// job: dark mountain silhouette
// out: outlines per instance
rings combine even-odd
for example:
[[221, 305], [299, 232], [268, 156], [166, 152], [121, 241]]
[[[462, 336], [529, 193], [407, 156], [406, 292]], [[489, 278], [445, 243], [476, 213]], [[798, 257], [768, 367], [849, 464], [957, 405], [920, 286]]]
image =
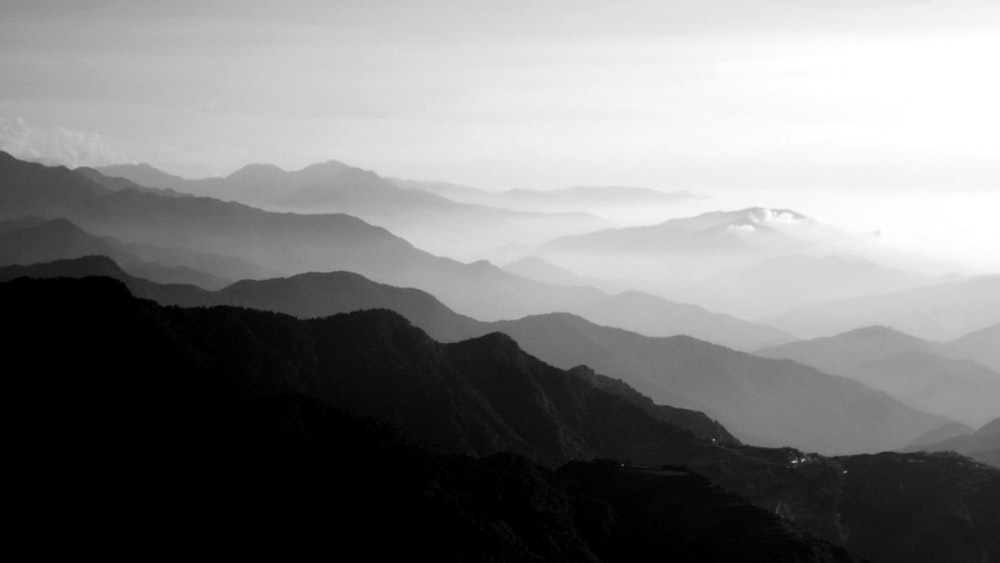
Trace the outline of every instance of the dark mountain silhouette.
[[[304, 274], [286, 279], [239, 282], [218, 292], [210, 292], [188, 285], [163, 285], [130, 276], [109, 259], [101, 255], [22, 267], [0, 268], [0, 282], [24, 277], [41, 278], [104, 276], [121, 281], [134, 295], [154, 300], [160, 304], [190, 307], [214, 305], [230, 305], [289, 314], [302, 318], [312, 318], [373, 308], [389, 309], [415, 320], [416, 324], [439, 340], [453, 341], [476, 337], [493, 332], [490, 325], [452, 312], [432, 296], [418, 290], [398, 288], [376, 284], [354, 273]], [[578, 366], [575, 372], [595, 386], [626, 398], [658, 418], [687, 429], [700, 436], [728, 442], [736, 440], [721, 426], [698, 411], [652, 404], [650, 400], [622, 382], [608, 378]]]
[[1000, 418], [995, 418], [974, 432], [954, 436], [932, 442], [927, 442], [913, 445], [906, 451], [953, 452], [965, 455], [987, 464], [1000, 468]]
[[[190, 284], [205, 288], [220, 288], [233, 282], [186, 266], [161, 264], [144, 260], [123, 243], [111, 237], [97, 237], [87, 233], [65, 219], [52, 219], [30, 218], [25, 220], [0, 222], [0, 266], [30, 264], [95, 255], [104, 255], [112, 258], [134, 275], [161, 283], [177, 283]], [[15, 223], [7, 228], [7, 223]]]
[[758, 351], [760, 356], [790, 359], [833, 374], [851, 378], [886, 392], [915, 407], [977, 427], [1000, 413], [1000, 373], [992, 371], [973, 361], [951, 359], [940, 354], [940, 344], [922, 340], [887, 327], [866, 327], [835, 336], [791, 343]]
[[1000, 277], [985, 276], [966, 280], [865, 297], [834, 301], [801, 307], [778, 316], [768, 318], [767, 322], [801, 337], [812, 338], [837, 334], [866, 326], [883, 325], [932, 341], [946, 341], [1000, 323]]
[[[513, 211], [457, 202], [424, 191], [404, 189], [372, 172], [329, 160], [295, 171], [285, 171], [273, 165], [254, 164], [246, 166], [226, 177], [189, 180], [151, 171], [149, 165], [105, 167], [98, 170], [109, 175], [123, 177], [137, 183], [208, 197], [237, 202], [277, 211], [290, 211], [310, 213], [345, 213], [385, 226], [423, 248], [451, 255], [472, 255], [510, 242], [538, 242], [558, 233], [579, 233], [606, 227], [608, 223], [595, 217], [579, 213], [544, 214]], [[454, 237], [455, 232], [461, 232], [466, 236]]]
[[[584, 364], [603, 374], [620, 379], [660, 404], [704, 411], [748, 442], [764, 445], [790, 445], [813, 451], [836, 453], [897, 449], [949, 421], [911, 409], [882, 393], [849, 380], [833, 377], [799, 364], [764, 359], [684, 337], [650, 338], [621, 330], [599, 326], [571, 314], [550, 314], [488, 324], [455, 314], [427, 293], [376, 284], [355, 274], [336, 272], [328, 274], [306, 274], [283, 280], [243, 281], [214, 294], [182, 286], [161, 286], [144, 281], [120, 277], [136, 295], [153, 299], [163, 304], [190, 306], [212, 304], [228, 304], [290, 314], [307, 318], [371, 308], [391, 308], [437, 339], [449, 341], [478, 337], [498, 330], [509, 335], [531, 354], [565, 370]], [[711, 428], [704, 416], [689, 410], [679, 410], [675, 422], [696, 432]], [[91, 275], [108, 275], [106, 264]], [[13, 274], [42, 276], [22, 269]], [[11, 276], [0, 270], [0, 279]]]
[[[160, 535], [141, 515], [175, 521], [170, 508], [187, 508], [189, 526], [204, 522], [217, 535], [232, 524], [284, 521], [306, 537], [331, 538], [327, 519], [337, 517], [347, 545], [378, 537], [394, 539], [368, 549], [478, 558], [486, 551], [519, 560], [628, 560], [674, 546], [680, 560], [731, 560], [735, 554], [761, 553], [766, 560], [850, 560], [850, 555], [798, 531], [681, 469], [642, 469], [670, 464], [688, 466], [761, 507], [864, 556], [877, 553], [882, 561], [951, 561], [995, 559], [1000, 553], [995, 531], [1000, 472], [955, 456], [936, 454], [889, 454], [828, 459], [786, 448], [773, 450], [710, 442], [657, 419], [633, 403], [526, 355], [506, 336], [494, 334], [450, 345], [439, 344], [389, 311], [365, 311], [309, 321], [238, 308], [164, 308], [132, 297], [117, 281], [93, 279], [19, 280], [0, 285], [0, 306], [17, 330], [9, 340], [11, 365], [30, 365], [34, 377], [9, 378], [8, 395], [20, 398], [6, 414], [26, 423], [12, 445], [20, 476], [45, 484], [22, 505], [38, 515], [50, 498], [73, 508], [102, 500], [112, 514], [127, 514], [126, 531], [141, 519], [146, 534]], [[480, 459], [446, 458], [401, 444], [385, 431], [336, 412], [370, 413], [399, 427], [420, 444], [437, 443], [443, 451], [485, 454], [509, 444], [537, 460], [566, 461], [562, 456], [614, 457], [636, 468], [605, 462], [572, 464], [552, 474], [507, 454]], [[109, 522], [88, 509], [79, 527]], [[69, 476], [63, 459], [88, 459]], [[301, 502], [319, 512], [293, 510]], [[436, 541], [465, 530], [456, 541]]]
[[1000, 372], [1000, 323], [998, 323], [942, 344], [937, 348], [939, 352], [945, 355], [956, 358], [971, 359], [995, 371]]
[[467, 264], [425, 252], [385, 230], [348, 215], [306, 215], [267, 212], [240, 204], [199, 197], [170, 197], [129, 189], [111, 191], [70, 170], [22, 162], [3, 153], [0, 162], [0, 219], [32, 215], [65, 217], [92, 234], [115, 237], [123, 241], [223, 255], [249, 261], [266, 270], [290, 274], [312, 271], [350, 270], [384, 283], [416, 287], [435, 294], [456, 311], [486, 320], [516, 317], [550, 311], [579, 312], [601, 322], [621, 322], [624, 328], [652, 328], [655, 334], [688, 334], [743, 349], [754, 349], [790, 338], [780, 331], [702, 309], [653, 298], [629, 311], [631, 300], [612, 297], [593, 288], [569, 288], [538, 282], [515, 276], [483, 261]]

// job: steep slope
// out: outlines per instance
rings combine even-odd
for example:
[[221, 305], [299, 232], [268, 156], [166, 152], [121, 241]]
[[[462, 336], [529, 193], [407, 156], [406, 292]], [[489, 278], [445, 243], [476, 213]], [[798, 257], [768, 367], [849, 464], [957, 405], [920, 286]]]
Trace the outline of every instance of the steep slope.
[[[832, 460], [787, 449], [773, 450], [709, 443], [659, 421], [624, 399], [591, 387], [584, 379], [536, 361], [499, 334], [443, 347], [391, 312], [369, 311], [304, 322], [280, 315], [230, 308], [192, 309], [164, 308], [129, 297], [122, 286], [106, 280], [22, 280], [0, 285], [0, 306], [19, 329], [11, 338], [12, 363], [46, 376], [9, 378], [8, 391], [19, 399], [8, 414], [31, 422], [12, 445], [24, 475], [52, 485], [39, 491], [72, 508], [102, 499], [125, 514], [143, 514], [148, 507], [203, 506], [202, 490], [213, 508], [186, 521], [205, 521], [217, 535], [231, 521], [218, 519], [219, 510], [236, 515], [281, 514], [283, 522], [300, 522], [286, 499], [317, 499], [316, 508], [351, 511], [345, 533], [367, 539], [370, 523], [382, 522], [391, 530], [419, 515], [408, 529], [424, 533], [423, 523], [442, 523], [448, 531], [469, 529], [469, 542], [448, 542], [449, 546], [491, 545], [515, 559], [555, 558], [587, 548], [592, 554], [618, 561], [676, 545], [680, 561], [760, 553], [768, 560], [850, 560], [850, 555], [801, 534], [680, 469], [621, 468], [617, 463], [572, 464], [549, 478], [511, 455], [453, 464], [393, 445], [393, 438], [345, 424], [333, 408], [378, 412], [381, 419], [400, 421], [409, 437], [454, 451], [483, 452], [510, 439], [539, 458], [590, 448], [646, 465], [684, 464], [788, 520], [864, 554], [878, 553], [880, 561], [907, 561], [919, 550], [923, 561], [974, 561], [1000, 556], [995, 530], [1000, 508], [990, 500], [1000, 491], [1000, 472], [955, 457], [927, 454], [856, 456]], [[63, 459], [85, 453], [91, 461], [66, 480]], [[331, 535], [322, 518], [297, 533]], [[278, 482], [278, 494], [261, 496], [261, 486]], [[427, 550], [418, 532], [408, 551]], [[119, 505], [123, 488], [138, 505]], [[106, 522], [98, 513], [80, 522]], [[571, 496], [568, 504], [549, 485]], [[429, 525], [430, 545], [439, 532]], [[38, 515], [37, 503], [23, 505]], [[323, 501], [338, 498], [335, 509]]]
[[807, 306], [767, 319], [769, 324], [805, 338], [812, 338], [837, 334], [865, 326], [885, 325], [927, 340], [946, 341], [1000, 323], [1000, 277], [985, 276], [966, 280], [866, 297], [841, 300]]
[[952, 359], [939, 354], [940, 345], [913, 337], [887, 327], [867, 327], [836, 336], [792, 343], [760, 350], [757, 354], [765, 357], [790, 359], [838, 375], [850, 378], [886, 392], [915, 407], [976, 427], [995, 417], [1000, 411], [1000, 374], [971, 361]]

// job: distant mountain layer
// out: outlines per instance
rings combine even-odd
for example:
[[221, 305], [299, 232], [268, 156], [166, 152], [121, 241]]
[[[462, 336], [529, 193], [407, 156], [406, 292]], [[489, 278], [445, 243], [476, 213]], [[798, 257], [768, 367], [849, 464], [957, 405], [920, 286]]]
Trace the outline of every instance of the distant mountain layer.
[[[210, 266], [213, 271], [231, 274], [262, 273], [248, 264], [241, 265], [217, 256], [198, 255], [197, 253], [128, 245], [112, 237], [98, 237], [87, 233], [65, 219], [45, 219], [33, 217], [27, 219], [0, 222], [0, 265], [27, 264], [95, 255], [105, 255], [111, 257], [134, 275], [161, 283], [181, 283], [216, 289], [230, 284], [233, 280], [195, 270], [187, 264]], [[145, 259], [140, 254], [147, 256], [163, 262], [158, 262]]]
[[397, 179], [391, 179], [394, 183], [403, 188], [437, 194], [458, 202], [477, 204], [526, 211], [573, 212], [596, 212], [617, 207], [672, 206], [699, 198], [687, 191], [674, 191], [668, 192], [646, 188], [618, 186], [580, 186], [549, 190], [536, 190], [516, 189], [504, 191], [487, 191], [445, 182], [426, 182]]
[[[504, 244], [538, 242], [559, 233], [579, 233], [607, 227], [609, 222], [581, 213], [536, 213], [492, 208], [484, 205], [461, 203], [424, 191], [404, 189], [372, 172], [331, 160], [295, 171], [285, 171], [273, 165], [248, 165], [226, 177], [189, 180], [163, 173], [147, 165], [123, 165], [98, 168], [102, 174], [127, 179], [138, 184], [247, 204], [272, 210], [311, 213], [346, 213], [386, 227], [424, 248], [451, 255], [468, 254], [473, 250], [481, 252]], [[463, 232], [463, 237], [454, 237], [455, 232]]]
[[[922, 435], [950, 421], [916, 411], [881, 393], [849, 380], [830, 376], [797, 363], [763, 359], [685, 337], [650, 338], [621, 330], [599, 326], [569, 314], [550, 314], [487, 324], [457, 314], [423, 291], [380, 285], [352, 273], [305, 274], [286, 279], [239, 282], [216, 293], [178, 286], [165, 286], [110, 273], [116, 266], [106, 259], [92, 258], [94, 275], [110, 275], [124, 281], [135, 294], [163, 303], [187, 306], [227, 304], [285, 313], [307, 318], [371, 308], [391, 308], [437, 339], [451, 341], [477, 337], [496, 331], [511, 335], [526, 351], [564, 370], [584, 364], [601, 373], [621, 380], [658, 403], [705, 411], [743, 439], [759, 445], [789, 445], [812, 451], [840, 453], [899, 449]], [[32, 269], [0, 270], [0, 279], [28, 276], [43, 277], [84, 275], [86, 260], [62, 264], [67, 273], [59, 274], [60, 264], [41, 265]], [[705, 436], [715, 431], [702, 416], [679, 410], [674, 422]]]
[[995, 371], [1000, 372], [1000, 323], [993, 325], [960, 337], [952, 341], [941, 344], [938, 348], [939, 352], [950, 357], [971, 359]]
[[415, 287], [434, 293], [455, 310], [485, 320], [515, 318], [529, 314], [564, 311], [582, 314], [593, 320], [659, 335], [686, 334], [746, 350], [789, 340], [787, 333], [699, 308], [650, 297], [638, 304], [634, 299], [611, 296], [592, 288], [568, 288], [521, 278], [485, 262], [466, 263], [431, 255], [389, 232], [348, 215], [304, 215], [268, 212], [243, 205], [199, 197], [175, 197], [131, 189], [112, 191], [73, 171], [21, 162], [4, 153], [0, 157], [0, 219], [15, 219], [30, 215], [66, 218], [90, 233], [135, 243], [221, 255], [251, 262], [262, 269], [288, 275], [309, 271], [351, 270], [384, 283]]
[[984, 276], [963, 281], [935, 285], [883, 294], [810, 305], [767, 319], [768, 323], [802, 337], [811, 338], [836, 334], [867, 326], [877, 325], [888, 326], [927, 340], [938, 341], [950, 340], [1000, 323], [1000, 277]]
[[[867, 327], [832, 337], [796, 342], [761, 350], [756, 354], [767, 357], [791, 359], [836, 375], [847, 377], [884, 391], [915, 407], [976, 427], [995, 417], [1000, 411], [1000, 374], [973, 361], [949, 358], [940, 353], [941, 345], [913, 337], [887, 327]], [[994, 344], [1000, 346], [1000, 338]]]
[[921, 451], [940, 452], [949, 451], [959, 453], [995, 467], [1000, 468], [1000, 418], [996, 418], [975, 431], [941, 440], [912, 446], [908, 451]]
[[626, 255], [686, 254], [710, 252], [728, 254], [757, 252], [766, 250], [781, 253], [798, 253], [808, 248], [807, 241], [791, 236], [792, 233], [808, 234], [819, 226], [817, 222], [792, 210], [761, 208], [748, 208], [743, 210], [709, 212], [697, 216], [670, 220], [658, 225], [609, 229], [592, 233], [562, 237], [549, 242], [541, 247], [541, 252]]
[[[38, 377], [9, 378], [8, 393], [18, 398], [8, 415], [29, 422], [9, 446], [17, 455], [13, 468], [40, 486], [34, 496], [88, 506], [99, 499], [117, 509], [126, 490], [134, 504], [111, 512], [134, 515], [152, 506], [175, 507], [210, 491], [196, 506], [218, 507], [188, 515], [190, 525], [213, 518], [212, 533], [225, 533], [219, 513], [252, 521], [262, 508], [298, 499], [312, 504], [314, 522], [298, 532], [317, 530], [330, 537], [322, 515], [336, 511], [342, 532], [369, 531], [376, 521], [386, 526], [393, 541], [416, 536], [408, 551], [423, 553], [440, 533], [431, 523], [471, 534], [446, 543], [458, 549], [484, 544], [515, 559], [595, 560], [642, 559], [659, 547], [676, 546], [679, 560], [730, 559], [757, 552], [767, 560], [851, 561], [850, 554], [787, 527], [785, 520], [867, 557], [885, 561], [963, 561], [1000, 556], [994, 525], [999, 517], [1000, 472], [951, 455], [889, 454], [828, 459], [788, 449], [772, 450], [714, 443], [660, 421], [626, 398], [597, 389], [585, 377], [548, 366], [526, 354], [499, 333], [449, 345], [438, 344], [391, 311], [367, 311], [308, 321], [238, 308], [165, 308], [132, 297], [113, 280], [17, 280], [0, 286], [0, 303], [7, 321], [18, 328], [9, 340], [11, 365], [30, 365]], [[510, 450], [555, 463], [568, 458], [611, 457], [642, 467], [624, 468], [613, 463], [571, 464], [550, 477], [512, 455], [453, 462], [400, 443], [384, 431], [346, 420], [339, 410], [387, 421], [420, 443], [474, 455]], [[653, 469], [664, 464], [685, 465], [783, 519], [769, 519], [681, 469]], [[64, 460], [85, 454], [89, 461], [69, 474]], [[282, 521], [299, 523], [298, 512], [278, 509]], [[102, 514], [90, 514], [79, 525], [102, 521]], [[37, 514], [38, 504], [24, 503], [25, 509]]]

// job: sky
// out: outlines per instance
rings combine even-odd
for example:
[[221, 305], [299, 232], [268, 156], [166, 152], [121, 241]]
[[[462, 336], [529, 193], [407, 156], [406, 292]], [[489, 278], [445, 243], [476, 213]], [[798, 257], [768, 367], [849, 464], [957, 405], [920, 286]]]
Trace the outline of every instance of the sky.
[[635, 185], [661, 189], [722, 190], [895, 196], [963, 193], [989, 197], [1000, 188], [1000, 3], [993, 0], [888, 0], [490, 1], [189, 2], [0, 0], [0, 149], [83, 165], [141, 161], [190, 178], [228, 173], [249, 162], [269, 162], [290, 169], [333, 158], [389, 176], [455, 182], [490, 189], [525, 188], [548, 189], [576, 185]]

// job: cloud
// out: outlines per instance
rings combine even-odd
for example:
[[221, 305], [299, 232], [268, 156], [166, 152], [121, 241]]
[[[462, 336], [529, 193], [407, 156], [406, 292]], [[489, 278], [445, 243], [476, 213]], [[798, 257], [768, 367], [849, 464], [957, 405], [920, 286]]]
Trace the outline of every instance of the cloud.
[[124, 153], [117, 149], [102, 136], [96, 133], [76, 131], [60, 126], [45, 126], [33, 123], [20, 116], [0, 116], [0, 149], [20, 158], [36, 160], [73, 167], [84, 166], [97, 166], [129, 161]]

